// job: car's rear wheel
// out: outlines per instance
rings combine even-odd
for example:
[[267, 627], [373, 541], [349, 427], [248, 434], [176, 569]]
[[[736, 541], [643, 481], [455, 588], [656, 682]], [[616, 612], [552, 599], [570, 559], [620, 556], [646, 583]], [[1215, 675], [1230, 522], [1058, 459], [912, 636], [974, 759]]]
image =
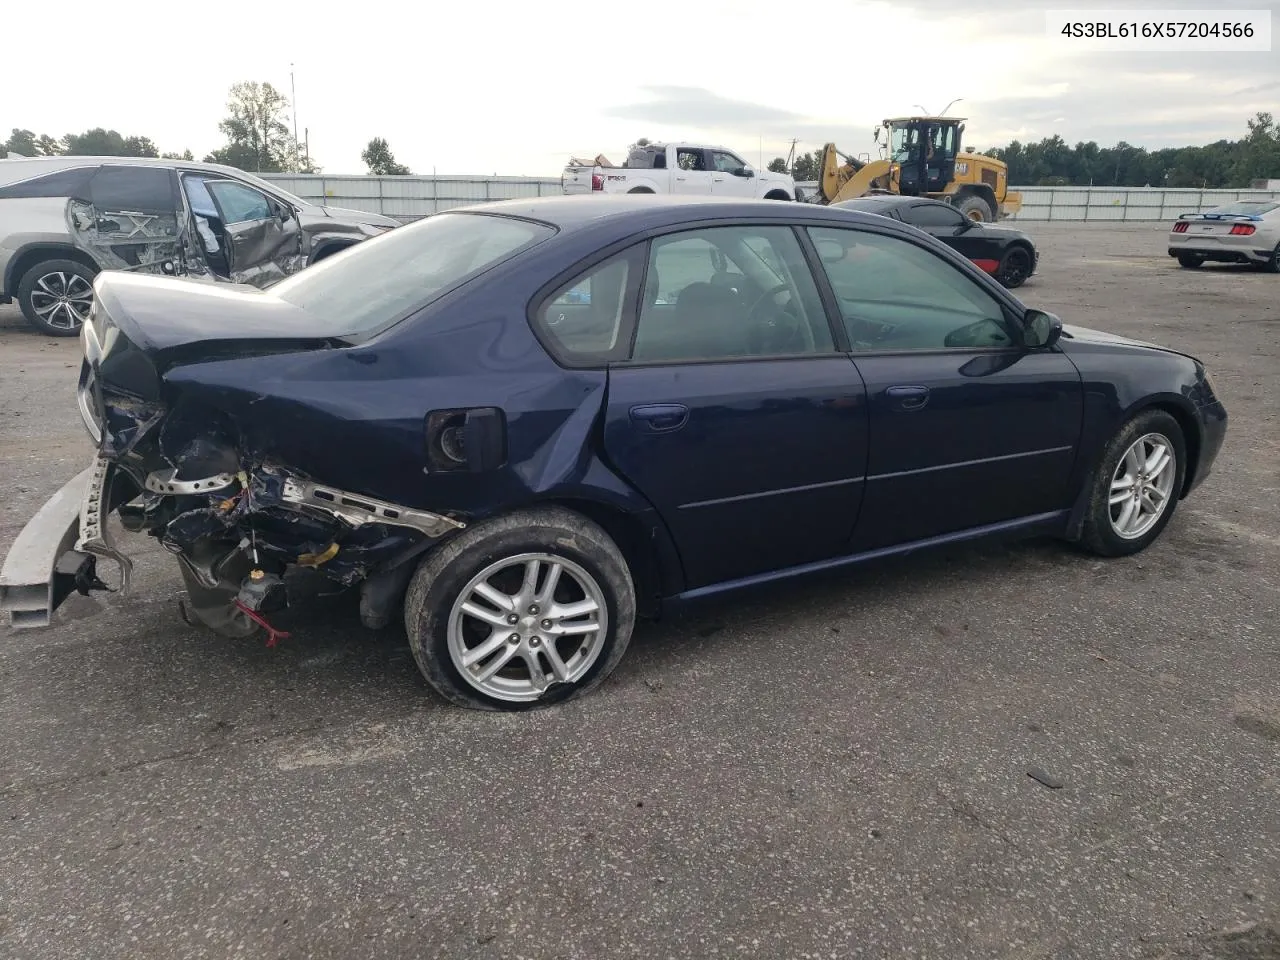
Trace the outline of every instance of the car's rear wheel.
[[1280, 273], [1280, 244], [1277, 244], [1269, 259], [1255, 265], [1260, 271], [1271, 273]]
[[597, 524], [567, 509], [548, 507], [521, 511], [470, 528], [425, 557], [410, 584], [405, 601], [405, 626], [414, 658], [430, 686], [451, 702], [474, 709], [516, 710], [565, 702], [593, 690], [615, 669], [630, 640], [635, 617], [635, 590], [626, 560], [610, 537]]
[[1125, 424], [1107, 446], [1094, 477], [1083, 530], [1083, 544], [1102, 556], [1122, 556], [1140, 552], [1159, 536], [1172, 517], [1183, 485], [1187, 463], [1185, 439], [1178, 423], [1167, 411], [1147, 410], [1138, 414]]
[[1009, 249], [1002, 258], [995, 278], [1005, 287], [1011, 289], [1019, 287], [1030, 277], [1033, 260], [1030, 252], [1025, 246], [1016, 246]]
[[1177, 254], [1177, 260], [1182, 267], [1191, 269], [1198, 268], [1204, 263], [1204, 257], [1191, 254]]
[[25, 318], [32, 327], [49, 336], [68, 337], [77, 335], [88, 318], [93, 299], [94, 272], [83, 264], [72, 260], [56, 259], [38, 263], [25, 272], [19, 283], [17, 294], [19, 304]]

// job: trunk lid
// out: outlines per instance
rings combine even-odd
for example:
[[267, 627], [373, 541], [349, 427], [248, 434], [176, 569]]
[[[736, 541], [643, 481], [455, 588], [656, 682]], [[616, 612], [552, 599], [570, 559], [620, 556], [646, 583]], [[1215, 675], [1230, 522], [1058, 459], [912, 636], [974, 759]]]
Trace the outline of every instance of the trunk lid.
[[81, 334], [84, 353], [77, 392], [79, 410], [94, 440], [118, 451], [129, 443], [131, 429], [159, 414], [165, 401], [163, 375], [176, 366], [225, 358], [326, 349], [344, 344], [321, 329], [323, 322], [297, 307], [254, 287], [105, 271], [96, 278], [93, 311]]

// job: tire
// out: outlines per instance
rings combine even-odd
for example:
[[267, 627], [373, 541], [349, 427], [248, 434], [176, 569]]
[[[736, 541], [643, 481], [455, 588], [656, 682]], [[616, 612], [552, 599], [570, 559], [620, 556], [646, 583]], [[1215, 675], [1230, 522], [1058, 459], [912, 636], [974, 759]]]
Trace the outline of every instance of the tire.
[[984, 198], [976, 194], [969, 193], [954, 201], [954, 207], [967, 218], [983, 222], [994, 222], [996, 218], [996, 212]]
[[[1137, 414], [1122, 427], [1107, 445], [1091, 483], [1090, 496], [1081, 537], [1083, 545], [1098, 555], [1112, 558], [1141, 552], [1159, 536], [1174, 514], [1183, 485], [1187, 466], [1186, 442], [1178, 422], [1166, 411], [1151, 409]], [[1122, 521], [1127, 501], [1112, 506], [1110, 501], [1114, 483], [1127, 479], [1133, 468], [1127, 457], [1129, 451], [1139, 440], [1161, 442], [1173, 456], [1173, 463], [1157, 476], [1153, 484], [1157, 489], [1167, 488], [1154, 521], [1144, 528], [1132, 530], [1129, 536], [1120, 535], [1113, 519], [1113, 510]]]
[[1204, 258], [1193, 254], [1177, 254], [1178, 263], [1184, 268], [1193, 269], [1199, 268], [1204, 262]]
[[[18, 303], [27, 322], [35, 329], [48, 336], [69, 337], [78, 335], [93, 299], [92, 288], [96, 271], [79, 262], [65, 259], [51, 259], [36, 264], [26, 271], [19, 282], [17, 293]], [[64, 298], [60, 297], [63, 292], [69, 295]]]
[[[405, 595], [405, 626], [413, 656], [427, 683], [446, 700], [463, 707], [486, 710], [523, 710], [567, 702], [594, 690], [613, 672], [630, 642], [636, 614], [635, 587], [626, 561], [616, 544], [599, 526], [577, 513], [558, 507], [542, 507], [520, 511], [471, 527], [427, 555], [420, 564]], [[531, 555], [541, 559], [536, 586], [544, 590], [546, 571], [551, 560], [564, 565], [554, 603], [563, 606], [596, 595], [600, 609], [583, 615], [603, 629], [564, 634], [548, 646], [548, 621], [539, 619], [550, 607], [525, 605], [536, 598], [519, 586]], [[551, 664], [547, 651], [555, 651], [569, 680], [550, 683], [542, 690], [533, 680], [532, 661], [546, 680]], [[512, 605], [501, 607], [473, 592], [475, 582], [489, 576], [491, 588], [506, 593]], [[461, 665], [461, 656], [492, 644], [490, 653], [481, 655], [472, 672]], [[505, 663], [491, 679], [476, 675], [500, 662]], [[464, 606], [488, 614], [482, 619], [462, 611]], [[490, 571], [505, 564], [509, 565], [495, 574]], [[512, 625], [509, 616], [522, 617]]]
[[793, 201], [794, 198], [781, 191], [772, 191], [765, 195], [763, 199], [778, 201]]
[[1030, 276], [1035, 261], [1030, 251], [1024, 246], [1018, 245], [1010, 248], [1003, 256], [995, 276], [998, 282], [1008, 289], [1014, 289], [1023, 285]]
[[630, 194], [652, 194], [655, 192], [651, 189], [646, 187], [641, 187], [626, 191]]

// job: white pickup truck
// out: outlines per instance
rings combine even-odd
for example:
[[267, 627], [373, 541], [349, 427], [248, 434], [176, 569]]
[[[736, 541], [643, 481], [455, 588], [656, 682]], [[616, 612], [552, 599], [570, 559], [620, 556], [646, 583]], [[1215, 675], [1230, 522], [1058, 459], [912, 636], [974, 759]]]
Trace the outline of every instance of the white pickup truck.
[[571, 162], [562, 173], [562, 188], [566, 194], [613, 193], [664, 193], [786, 200], [800, 200], [793, 178], [789, 175], [756, 170], [739, 156], [724, 147], [681, 143], [651, 143], [632, 146], [626, 163], [619, 167], [600, 163], [601, 157], [593, 164]]

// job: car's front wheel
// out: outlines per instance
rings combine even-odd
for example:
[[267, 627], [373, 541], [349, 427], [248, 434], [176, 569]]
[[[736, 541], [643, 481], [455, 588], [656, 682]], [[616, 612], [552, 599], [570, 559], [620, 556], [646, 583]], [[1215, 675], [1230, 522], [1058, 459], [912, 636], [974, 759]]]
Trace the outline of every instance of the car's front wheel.
[[70, 260], [58, 259], [41, 262], [28, 269], [19, 282], [17, 299], [24, 316], [31, 326], [49, 336], [69, 337], [77, 335], [88, 318], [93, 299], [94, 272], [83, 264]]
[[423, 558], [404, 600], [406, 630], [415, 660], [430, 686], [453, 703], [474, 709], [513, 710], [564, 702], [593, 690], [615, 669], [630, 640], [635, 617], [635, 590], [627, 562], [612, 539], [597, 524], [578, 514], [556, 506], [520, 511], [470, 528]]
[[1183, 485], [1187, 463], [1185, 440], [1179, 424], [1168, 412], [1148, 409], [1138, 414], [1126, 423], [1107, 446], [1093, 479], [1083, 532], [1083, 543], [1097, 554], [1110, 557], [1134, 554], [1144, 549], [1158, 537], [1172, 517]]

